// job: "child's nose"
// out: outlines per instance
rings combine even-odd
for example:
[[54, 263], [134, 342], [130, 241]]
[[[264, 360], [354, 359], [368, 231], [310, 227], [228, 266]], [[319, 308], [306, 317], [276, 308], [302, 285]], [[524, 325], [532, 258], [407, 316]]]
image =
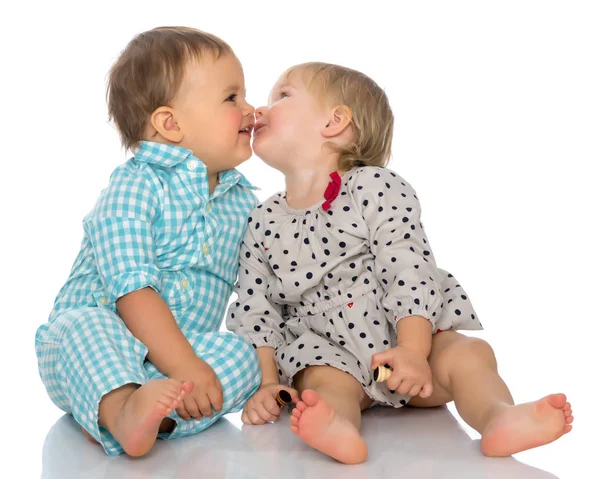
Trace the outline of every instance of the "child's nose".
[[251, 104], [247, 103], [246, 104], [246, 108], [245, 106], [246, 114], [247, 116], [256, 114], [255, 113], [255, 109]]
[[260, 119], [265, 113], [267, 109], [267, 107], [265, 106], [263, 106], [256, 109], [255, 114], [256, 120]]

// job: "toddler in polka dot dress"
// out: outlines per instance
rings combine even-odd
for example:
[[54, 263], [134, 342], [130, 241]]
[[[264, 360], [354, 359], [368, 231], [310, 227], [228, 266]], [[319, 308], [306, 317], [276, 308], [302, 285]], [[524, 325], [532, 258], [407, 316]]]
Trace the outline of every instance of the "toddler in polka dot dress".
[[[372, 79], [357, 71], [331, 64], [309, 63], [289, 68], [272, 88], [268, 105], [257, 110], [253, 149], [262, 160], [285, 175], [286, 191], [274, 195], [252, 211], [241, 250], [237, 300], [228, 310], [227, 327], [251, 342], [257, 350], [262, 373], [262, 385], [246, 404], [241, 418], [245, 424], [262, 424], [276, 420], [281, 411], [275, 396], [284, 389], [296, 404], [290, 419], [292, 432], [314, 448], [343, 463], [354, 464], [367, 460], [367, 445], [360, 433], [361, 411], [374, 405], [427, 407], [438, 406], [453, 401], [464, 420], [482, 434], [481, 451], [487, 456], [506, 456], [556, 440], [571, 429], [572, 412], [564, 394], [553, 394], [531, 403], [516, 405], [498, 372], [493, 351], [486, 342], [455, 332], [482, 328], [468, 296], [453, 275], [438, 268], [420, 220], [420, 203], [410, 183], [385, 167], [390, 157], [394, 119], [385, 93]], [[373, 372], [382, 364], [392, 371], [387, 381], [375, 382]]]

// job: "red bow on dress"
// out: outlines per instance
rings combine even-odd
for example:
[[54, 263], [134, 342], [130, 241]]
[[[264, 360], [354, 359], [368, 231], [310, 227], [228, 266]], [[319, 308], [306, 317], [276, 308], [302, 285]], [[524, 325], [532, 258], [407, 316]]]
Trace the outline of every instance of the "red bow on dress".
[[324, 193], [325, 202], [322, 205], [323, 210], [325, 211], [329, 210], [331, 206], [331, 202], [338, 196], [341, 185], [341, 178], [336, 170], [328, 176], [332, 178], [326, 189]]

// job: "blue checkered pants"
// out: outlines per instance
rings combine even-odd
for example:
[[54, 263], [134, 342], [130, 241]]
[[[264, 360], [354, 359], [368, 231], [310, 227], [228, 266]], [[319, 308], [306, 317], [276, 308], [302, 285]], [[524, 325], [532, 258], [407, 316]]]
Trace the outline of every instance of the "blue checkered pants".
[[[165, 378], [154, 365], [145, 360], [148, 351], [145, 345], [134, 337], [117, 314], [103, 308], [87, 307], [68, 311], [38, 329], [36, 336], [36, 349], [40, 375], [50, 397], [57, 406], [74, 417], [103, 447], [108, 455], [117, 455], [123, 453], [123, 448], [106, 429], [98, 424], [98, 409], [101, 398], [110, 391], [130, 383], [144, 384], [149, 380]], [[169, 416], [177, 423], [175, 428], [170, 434], [159, 434], [160, 438], [169, 439], [196, 434], [213, 424], [224, 414], [240, 411], [245, 403], [258, 388], [261, 378], [257, 356], [251, 345], [240, 337], [231, 333], [210, 332], [186, 335], [196, 354], [213, 368], [222, 386], [225, 403], [221, 412], [206, 419], [183, 421], [174, 410]]]

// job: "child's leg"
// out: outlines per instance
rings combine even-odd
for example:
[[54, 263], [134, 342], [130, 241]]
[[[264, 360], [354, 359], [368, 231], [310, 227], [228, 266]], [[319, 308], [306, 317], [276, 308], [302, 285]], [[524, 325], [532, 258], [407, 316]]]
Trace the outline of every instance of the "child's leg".
[[351, 464], [361, 463], [366, 459], [368, 451], [367, 446], [359, 432], [361, 420], [361, 411], [370, 405], [371, 401], [357, 380], [349, 374], [330, 366], [311, 366], [298, 373], [294, 379], [295, 386], [301, 394], [302, 401], [297, 404], [290, 419], [292, 431], [312, 447], [344, 463]]
[[[97, 442], [101, 443], [107, 454], [116, 455], [124, 451], [132, 455], [141, 455], [148, 451], [154, 443], [159, 428], [170, 410], [178, 405], [185, 390], [180, 383], [169, 380], [148, 382], [143, 364], [147, 351], [146, 347], [132, 335], [118, 316], [109, 309], [92, 307], [66, 312], [52, 322], [41, 327], [36, 336], [36, 347], [39, 363], [40, 374], [51, 398], [61, 409], [72, 414], [76, 420]], [[184, 386], [189, 390], [193, 385], [189, 384]]]
[[[192, 435], [200, 432], [212, 425], [220, 418], [226, 414], [240, 411], [245, 403], [257, 390], [261, 381], [260, 369], [257, 356], [251, 344], [239, 336], [232, 333], [211, 332], [205, 333], [185, 334], [198, 356], [213, 368], [221, 384], [224, 398], [222, 410], [210, 417], [205, 417], [200, 420], [192, 419], [185, 421], [174, 411], [169, 415], [176, 425], [168, 431], [162, 431], [159, 437], [165, 439], [172, 439]], [[150, 379], [161, 379], [165, 377], [148, 361], [144, 366]]]
[[434, 391], [432, 396], [425, 399], [418, 397], [412, 397], [408, 405], [420, 407], [434, 407], [454, 400], [458, 412], [465, 421], [482, 435], [481, 448], [484, 454], [490, 456], [508, 456], [518, 452], [552, 442], [571, 430], [572, 415], [570, 405], [563, 394], [553, 394], [534, 402], [515, 405], [507, 386], [498, 374], [496, 360], [492, 349], [486, 342], [476, 338], [470, 338], [455, 332], [444, 332], [434, 335], [429, 359], [434, 379]]

